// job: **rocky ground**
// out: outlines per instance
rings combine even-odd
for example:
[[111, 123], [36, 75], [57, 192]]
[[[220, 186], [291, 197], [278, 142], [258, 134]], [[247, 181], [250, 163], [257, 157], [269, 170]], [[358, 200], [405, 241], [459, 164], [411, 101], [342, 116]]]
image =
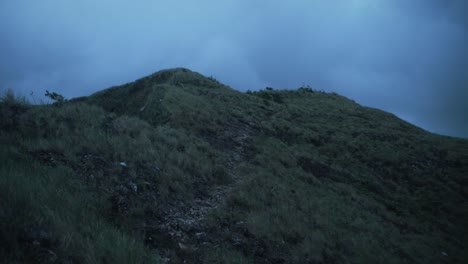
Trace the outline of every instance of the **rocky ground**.
[[[159, 235], [163, 234], [172, 240], [177, 242], [179, 252], [192, 253], [202, 248], [211, 247], [216, 247], [220, 243], [227, 243], [207, 230], [207, 217], [210, 212], [223, 204], [227, 195], [232, 191], [242, 178], [237, 171], [239, 165], [247, 159], [247, 150], [250, 146], [254, 130], [249, 126], [245, 124], [234, 129], [226, 129], [223, 138], [230, 139], [230, 143], [218, 144], [218, 147], [223, 146], [223, 151], [226, 155], [225, 164], [230, 181], [229, 184], [218, 185], [204, 191], [201, 196], [197, 197], [188, 203], [176, 202], [168, 208], [163, 217], [156, 222]], [[163, 253], [164, 259], [170, 263], [172, 258], [178, 258], [173, 254], [177, 252], [167, 251]], [[240, 244], [240, 238], [237, 238], [238, 241], [230, 241], [234, 244]], [[242, 228], [243, 223], [239, 223], [239, 228]], [[217, 144], [213, 140], [212, 144]]]
[[[187, 202], [175, 199], [163, 205], [159, 204], [157, 189], [148, 181], [146, 191], [140, 191], [135, 181], [127, 173], [128, 169], [127, 164], [123, 161], [118, 164], [113, 164], [107, 161], [102, 157], [90, 154], [85, 154], [80, 157], [78, 162], [69, 160], [61, 153], [52, 151], [41, 151], [29, 152], [33, 157], [42, 163], [51, 166], [66, 166], [72, 169], [89, 185], [99, 189], [108, 195], [112, 205], [109, 213], [114, 216], [127, 214], [135, 204], [137, 200], [145, 203], [146, 208], [152, 204], [156, 207], [145, 215], [136, 230], [145, 234], [145, 242], [156, 249], [166, 263], [183, 263], [188, 259], [199, 258], [197, 251], [209, 248], [215, 248], [222, 244], [229, 244], [234, 247], [242, 248], [246, 251], [254, 251], [263, 252], [262, 245], [249, 234], [242, 221], [237, 224], [237, 231], [233, 237], [226, 239], [211, 233], [207, 227], [207, 217], [210, 212], [223, 205], [227, 196], [242, 179], [237, 170], [240, 164], [247, 161], [248, 151], [251, 145], [254, 128], [246, 124], [241, 125], [226, 129], [223, 136], [224, 140], [211, 138], [207, 140], [225, 153], [225, 167], [230, 180], [227, 184], [216, 185], [210, 188], [200, 185], [197, 197]], [[25, 231], [24, 240], [32, 250], [40, 252], [41, 258], [54, 258], [54, 253], [47, 245], [47, 231], [39, 228]], [[109, 176], [119, 174], [119, 183], [110, 184], [106, 180]], [[152, 170], [156, 172], [160, 170], [157, 166], [153, 168], [140, 168], [140, 171]]]

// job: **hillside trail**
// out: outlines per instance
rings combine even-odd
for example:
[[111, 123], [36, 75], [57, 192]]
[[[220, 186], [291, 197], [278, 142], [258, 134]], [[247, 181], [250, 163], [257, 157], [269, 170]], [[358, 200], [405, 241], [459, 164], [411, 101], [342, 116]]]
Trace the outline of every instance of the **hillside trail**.
[[223, 138], [230, 139], [231, 144], [227, 144], [224, 140], [218, 142], [224, 145], [222, 148], [226, 158], [225, 165], [227, 172], [231, 179], [230, 183], [223, 185], [216, 185], [207, 190], [202, 197], [198, 197], [187, 203], [179, 202], [171, 207], [160, 222], [158, 229], [163, 233], [170, 236], [172, 240], [177, 242], [179, 247], [196, 247], [202, 244], [207, 244], [209, 239], [206, 232], [206, 221], [209, 213], [223, 204], [227, 196], [235, 187], [240, 182], [241, 178], [237, 173], [237, 169], [241, 164], [247, 160], [247, 152], [254, 130], [250, 124], [241, 124], [227, 128], [224, 132]]

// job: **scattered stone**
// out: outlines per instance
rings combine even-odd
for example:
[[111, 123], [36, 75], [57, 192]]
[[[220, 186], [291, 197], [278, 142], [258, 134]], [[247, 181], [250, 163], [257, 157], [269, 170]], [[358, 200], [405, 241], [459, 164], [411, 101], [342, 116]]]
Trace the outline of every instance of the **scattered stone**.
[[179, 242], [178, 245], [181, 250], [187, 251], [189, 248], [188, 246], [184, 244]]
[[195, 234], [195, 236], [197, 239], [197, 240], [201, 241], [206, 240], [207, 236], [205, 232], [199, 232]]
[[122, 167], [127, 168], [128, 167], [126, 163], [125, 162], [121, 162], [118, 164]]
[[247, 241], [243, 237], [238, 234], [234, 234], [232, 238], [231, 239], [232, 244], [237, 247], [242, 247], [247, 244]]
[[159, 166], [155, 165], [154, 167], [155, 171], [160, 172], [161, 170]]
[[179, 242], [178, 245], [180, 250], [185, 253], [192, 253], [198, 249], [192, 245], [187, 244]]
[[162, 260], [161, 261], [164, 263], [168, 263], [172, 260], [168, 257], [164, 257], [160, 259]]
[[136, 185], [135, 183], [130, 181], [130, 182], [127, 183], [127, 186], [135, 195], [138, 191], [137, 183]]

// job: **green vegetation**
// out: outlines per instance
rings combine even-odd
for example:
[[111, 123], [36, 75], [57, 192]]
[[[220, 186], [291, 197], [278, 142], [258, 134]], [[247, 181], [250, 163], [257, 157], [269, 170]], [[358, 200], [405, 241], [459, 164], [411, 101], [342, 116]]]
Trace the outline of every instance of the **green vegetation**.
[[[57, 108], [49, 106], [35, 106], [27, 105], [24, 99], [14, 97], [9, 91], [3, 98], [1, 106], [1, 139], [0, 158], [2, 162], [0, 168], [0, 254], [2, 263], [157, 263], [157, 256], [146, 248], [139, 237], [125, 230], [121, 230], [105, 218], [110, 205], [103, 195], [85, 185], [76, 176], [72, 168], [54, 162], [53, 157], [49, 157], [49, 166], [40, 163], [41, 158], [32, 152], [45, 147], [57, 152], [66, 149], [66, 143], [55, 137], [64, 132], [58, 123]], [[86, 116], [78, 120], [83, 125], [90, 125], [85, 123]], [[55, 131], [45, 125], [57, 127]], [[36, 124], [32, 121], [43, 122]], [[41, 129], [35, 125], [42, 125]]]
[[63, 104], [66, 100], [63, 96], [57, 93], [53, 92], [52, 93], [47, 90], [46, 91], [45, 96], [51, 99], [54, 103], [55, 104]]
[[380, 110], [364, 107], [344, 97], [303, 87], [296, 90], [277, 90], [269, 87], [264, 90], [242, 93], [184, 68], [161, 71], [131, 83], [107, 89], [90, 96], [66, 100], [55, 92], [55, 105], [32, 105], [8, 92], [0, 104], [0, 174], [0, 246], [0, 253], [7, 263], [37, 262], [48, 263], [156, 263], [160, 260], [172, 263], [338, 263], [465, 263], [468, 232], [468, 141], [429, 133]]

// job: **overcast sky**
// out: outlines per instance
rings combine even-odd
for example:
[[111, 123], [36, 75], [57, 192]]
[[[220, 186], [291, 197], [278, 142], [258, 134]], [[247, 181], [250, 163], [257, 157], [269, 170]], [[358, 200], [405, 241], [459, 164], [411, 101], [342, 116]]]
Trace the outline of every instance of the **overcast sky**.
[[340, 93], [364, 105], [383, 109], [430, 131], [450, 135], [468, 137], [468, 0], [462, 0], [264, 0], [221, 0], [199, 1], [141, 0], [135, 1], [111, 0], [0, 0], [0, 89], [10, 88], [28, 95], [33, 92], [36, 99], [48, 89], [70, 97], [86, 95], [113, 85], [123, 84], [165, 68], [184, 67], [215, 78], [240, 91], [260, 89], [269, 86], [276, 88], [296, 88], [303, 84], [322, 90]]

